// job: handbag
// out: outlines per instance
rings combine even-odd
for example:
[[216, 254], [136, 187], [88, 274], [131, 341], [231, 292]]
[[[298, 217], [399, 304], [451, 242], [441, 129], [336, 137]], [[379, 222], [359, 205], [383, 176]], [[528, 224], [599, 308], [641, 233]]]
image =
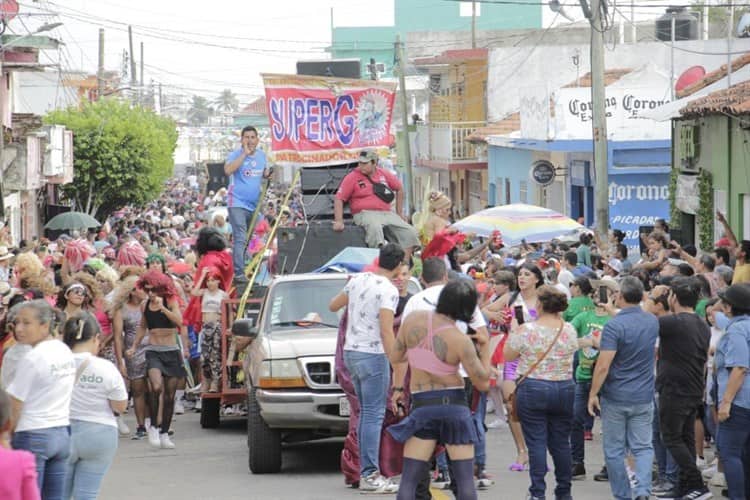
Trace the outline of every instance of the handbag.
[[377, 183], [372, 180], [370, 176], [365, 176], [368, 180], [373, 186], [373, 193], [380, 199], [386, 203], [391, 203], [395, 198], [395, 193], [390, 187], [385, 184], [379, 182]]
[[525, 374], [520, 377], [516, 382], [516, 386], [512, 393], [507, 397], [507, 404], [509, 408], [509, 417], [512, 422], [519, 422], [520, 420], [518, 414], [517, 405], [515, 399], [517, 390], [521, 383], [531, 374], [532, 374], [539, 365], [547, 356], [551, 351], [553, 347], [557, 342], [563, 330], [565, 324], [563, 321], [555, 337], [546, 350], [536, 361]]

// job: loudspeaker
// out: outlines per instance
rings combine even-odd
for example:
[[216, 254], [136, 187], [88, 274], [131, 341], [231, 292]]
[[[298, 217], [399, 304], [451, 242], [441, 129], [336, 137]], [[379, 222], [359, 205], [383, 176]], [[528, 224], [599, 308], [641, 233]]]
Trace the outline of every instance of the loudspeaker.
[[355, 79], [361, 79], [361, 63], [359, 59], [346, 59], [342, 60], [297, 61], [296, 65], [297, 73], [299, 75], [324, 76]]
[[330, 221], [324, 222], [313, 222], [305, 226], [279, 228], [278, 233], [278, 250], [273, 272], [278, 274], [303, 273], [312, 271], [320, 267], [346, 247], [366, 247], [364, 228], [347, 223], [343, 232], [335, 232]]
[[[330, 194], [323, 193], [319, 194], [305, 194], [301, 197], [307, 219], [334, 219], [334, 204], [335, 194]], [[351, 218], [351, 211], [348, 203], [344, 205], [344, 219]]]
[[229, 178], [224, 172], [224, 163], [207, 163], [206, 166], [208, 175], [208, 179], [206, 187], [206, 194], [211, 191], [216, 192], [223, 187], [228, 187], [229, 182]]
[[358, 164], [352, 163], [353, 164], [336, 165], [321, 167], [302, 167], [300, 182], [301, 188], [301, 192], [305, 194], [326, 193], [333, 193], [337, 191], [342, 180]]

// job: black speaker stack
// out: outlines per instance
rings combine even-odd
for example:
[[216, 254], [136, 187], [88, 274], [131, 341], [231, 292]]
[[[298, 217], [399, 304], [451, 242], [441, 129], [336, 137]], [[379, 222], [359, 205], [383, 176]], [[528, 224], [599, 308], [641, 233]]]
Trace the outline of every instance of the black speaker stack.
[[[308, 221], [317, 220], [334, 220], [334, 203], [335, 195], [343, 178], [358, 164], [352, 162], [351, 164], [335, 165], [320, 167], [303, 167], [300, 179], [302, 199], [306, 217]], [[344, 204], [344, 218], [348, 220], [351, 216], [348, 204]]]

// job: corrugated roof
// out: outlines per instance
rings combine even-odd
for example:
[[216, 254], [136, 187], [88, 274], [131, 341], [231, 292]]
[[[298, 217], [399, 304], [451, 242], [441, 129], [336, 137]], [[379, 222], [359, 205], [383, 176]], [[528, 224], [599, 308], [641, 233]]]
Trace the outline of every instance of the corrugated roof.
[[467, 136], [466, 140], [473, 143], [482, 143], [486, 142], [489, 136], [498, 135], [505, 135], [520, 130], [520, 112], [516, 112], [499, 121], [488, 123], [486, 126], [478, 128], [471, 134]]
[[716, 91], [705, 96], [692, 101], [686, 106], [680, 110], [680, 114], [684, 117], [699, 116], [710, 114], [723, 113], [734, 115], [750, 115], [750, 81], [745, 81], [732, 86], [730, 88]]
[[[608, 86], [616, 82], [624, 76], [633, 71], [633, 69], [627, 68], [621, 68], [615, 69], [606, 70], [604, 75], [605, 81], [605, 86]], [[587, 73], [575, 81], [571, 82], [562, 88], [591, 87], [591, 73]]]
[[[724, 64], [718, 69], [708, 73], [700, 80], [689, 86], [677, 92], [676, 97], [681, 98], [691, 95], [700, 90], [727, 76], [727, 69], [728, 65]], [[732, 61], [732, 72], [736, 71], [750, 63], [750, 52], [742, 55]]]
[[447, 50], [436, 56], [420, 58], [414, 59], [412, 63], [415, 66], [426, 66], [438, 64], [447, 64], [473, 60], [487, 60], [489, 51], [487, 48], [477, 48], [475, 49], [461, 49]]

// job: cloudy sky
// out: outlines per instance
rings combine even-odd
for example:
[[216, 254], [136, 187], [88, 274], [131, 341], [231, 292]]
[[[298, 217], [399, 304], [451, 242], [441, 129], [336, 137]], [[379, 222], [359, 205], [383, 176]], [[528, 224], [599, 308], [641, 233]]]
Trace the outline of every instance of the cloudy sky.
[[128, 48], [127, 25], [133, 25], [136, 59], [140, 64], [140, 42], [144, 42], [145, 81], [155, 80], [164, 84], [163, 88], [213, 96], [225, 88], [231, 88], [245, 100], [248, 96], [261, 94], [259, 72], [294, 72], [296, 60], [325, 58], [323, 50], [331, 41], [331, 7], [335, 26], [388, 25], [393, 24], [393, 1], [386, 0], [182, 0], [19, 0], [21, 15], [10, 22], [8, 32], [25, 34], [46, 22], [64, 22], [63, 26], [48, 34], [65, 42], [65, 48], [53, 56], [63, 69], [96, 71], [98, 28], [106, 29], [105, 56], [106, 70], [116, 70], [121, 67], [123, 50]]

